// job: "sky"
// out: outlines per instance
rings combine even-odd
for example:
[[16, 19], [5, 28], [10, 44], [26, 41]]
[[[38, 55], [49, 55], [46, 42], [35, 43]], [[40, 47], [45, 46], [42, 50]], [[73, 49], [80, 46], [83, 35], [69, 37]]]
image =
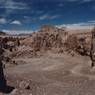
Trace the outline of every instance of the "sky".
[[95, 25], [95, 0], [0, 0], [0, 30], [10, 30], [27, 31], [34, 30], [38, 29], [41, 25], [46, 24], [50, 24], [62, 26], [63, 25], [76, 26], [76, 25], [80, 26], [84, 26]]

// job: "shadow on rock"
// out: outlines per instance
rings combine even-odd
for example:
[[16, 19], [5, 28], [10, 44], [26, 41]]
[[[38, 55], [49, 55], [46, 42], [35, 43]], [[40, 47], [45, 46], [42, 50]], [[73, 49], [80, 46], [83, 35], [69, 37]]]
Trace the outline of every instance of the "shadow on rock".
[[10, 86], [6, 86], [1, 88], [0, 87], [0, 92], [5, 93], [7, 94], [12, 92], [14, 89], [15, 88]]
[[3, 68], [3, 64], [4, 63], [0, 62], [0, 92], [5, 93], [9, 93], [15, 88], [13, 87], [7, 86], [6, 80], [4, 76]]

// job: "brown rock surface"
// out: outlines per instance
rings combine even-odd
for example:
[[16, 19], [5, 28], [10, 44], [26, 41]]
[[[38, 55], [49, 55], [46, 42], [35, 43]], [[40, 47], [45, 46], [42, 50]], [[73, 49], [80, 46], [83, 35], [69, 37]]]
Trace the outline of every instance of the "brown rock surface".
[[[11, 66], [9, 63], [9, 67], [7, 64], [6, 67], [6, 73], [5, 73], [7, 81], [8, 84], [13, 86], [16, 88], [8, 95], [64, 95], [94, 95], [95, 91], [95, 68], [91, 69], [90, 66], [91, 62], [89, 57], [85, 55], [86, 55], [89, 50], [90, 52], [91, 34], [85, 33], [86, 34], [81, 33], [77, 34], [69, 34], [63, 29], [56, 28], [52, 26], [43, 26], [39, 31], [34, 33], [29, 37], [23, 40], [20, 40], [20, 44], [19, 46], [15, 38], [15, 40], [8, 40], [7, 45], [12, 47], [14, 50], [10, 52], [8, 49], [4, 49], [5, 52], [4, 55], [8, 56], [18, 65]], [[37, 57], [39, 53], [40, 57]], [[82, 56], [80, 55], [84, 55], [84, 56]]]

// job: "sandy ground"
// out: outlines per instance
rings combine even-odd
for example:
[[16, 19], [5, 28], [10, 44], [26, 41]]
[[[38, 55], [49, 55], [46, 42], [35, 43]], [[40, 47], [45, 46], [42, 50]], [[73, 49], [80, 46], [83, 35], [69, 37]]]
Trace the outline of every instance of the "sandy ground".
[[[84, 57], [77, 55], [73, 57], [70, 55], [66, 53], [62, 54], [53, 54], [49, 53], [44, 56], [45, 57], [35, 58], [21, 58], [15, 59], [18, 63], [19, 61], [19, 65], [12, 67], [6, 69], [8, 77], [8, 78], [10, 85], [15, 86], [13, 85], [17, 83], [16, 78], [18, 81], [23, 80], [27, 80], [31, 81], [31, 89], [29, 93], [29, 90], [27, 94], [20, 94], [23, 95], [95, 95], [95, 70], [90, 68], [90, 63], [91, 63], [89, 58], [88, 57]], [[23, 64], [20, 64], [21, 61], [23, 61]], [[18, 84], [17, 85], [18, 87]]]

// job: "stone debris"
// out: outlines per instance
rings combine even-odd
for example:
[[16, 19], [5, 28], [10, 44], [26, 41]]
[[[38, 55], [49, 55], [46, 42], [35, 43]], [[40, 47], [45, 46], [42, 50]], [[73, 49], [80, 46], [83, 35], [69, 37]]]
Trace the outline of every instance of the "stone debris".
[[29, 81], [21, 81], [19, 85], [19, 88], [24, 89], [30, 89], [30, 85]]
[[11, 95], [17, 95], [18, 91], [19, 90], [15, 88], [10, 94]]

